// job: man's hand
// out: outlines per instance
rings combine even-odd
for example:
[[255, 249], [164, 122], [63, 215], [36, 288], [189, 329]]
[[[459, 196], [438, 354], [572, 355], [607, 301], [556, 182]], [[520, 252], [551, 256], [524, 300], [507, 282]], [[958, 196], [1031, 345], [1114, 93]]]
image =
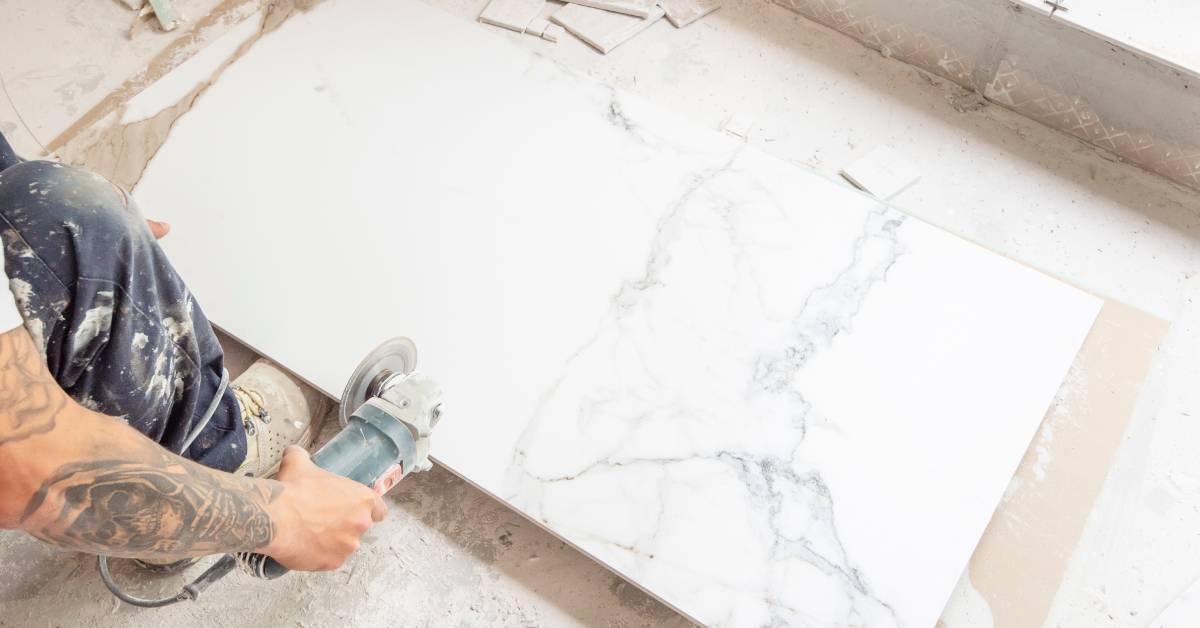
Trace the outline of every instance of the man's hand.
[[155, 239], [157, 240], [162, 238], [170, 232], [170, 226], [168, 223], [147, 219], [146, 221]]
[[360, 538], [374, 523], [382, 520], [388, 510], [384, 501], [372, 490], [354, 481], [332, 474], [317, 467], [303, 448], [292, 446], [285, 451], [280, 470], [274, 479], [282, 484], [284, 489], [280, 495], [268, 508], [275, 527], [275, 537], [261, 551], [292, 570], [317, 571], [337, 569], [359, 546]]

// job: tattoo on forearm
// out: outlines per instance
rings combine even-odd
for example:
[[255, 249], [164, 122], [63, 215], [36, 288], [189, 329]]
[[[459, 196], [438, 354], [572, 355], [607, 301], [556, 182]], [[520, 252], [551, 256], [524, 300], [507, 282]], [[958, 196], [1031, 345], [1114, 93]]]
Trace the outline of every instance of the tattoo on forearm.
[[67, 399], [55, 381], [45, 376], [45, 367], [41, 357], [31, 339], [22, 331], [18, 332], [0, 333], [0, 446], [53, 430], [57, 416], [67, 404]]
[[58, 545], [114, 556], [149, 557], [170, 557], [258, 549], [268, 544], [274, 536], [274, 526], [264, 507], [282, 492], [281, 485], [220, 474], [163, 455], [163, 460], [150, 463], [121, 460], [99, 460], [63, 466], [33, 496], [21, 519], [23, 523], [36, 515], [37, 526], [26, 529], [39, 538]]
[[[208, 469], [173, 455], [138, 436], [135, 440], [104, 453], [105, 459], [90, 459], [61, 466], [32, 494], [19, 521], [21, 527], [42, 540], [64, 547], [114, 556], [149, 558], [179, 558], [213, 553], [261, 549], [271, 541], [276, 530], [266, 507], [284, 490], [277, 482], [253, 480]], [[29, 334], [16, 330], [0, 334], [0, 453], [8, 443], [17, 448], [33, 448], [33, 443], [17, 443], [56, 429], [65, 430], [72, 412], [78, 412], [48, 372]]]

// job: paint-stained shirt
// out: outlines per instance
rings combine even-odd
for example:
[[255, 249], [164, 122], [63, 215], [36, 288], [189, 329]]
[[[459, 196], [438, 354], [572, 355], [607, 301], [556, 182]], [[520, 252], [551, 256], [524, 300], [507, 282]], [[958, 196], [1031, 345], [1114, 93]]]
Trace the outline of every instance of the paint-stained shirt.
[[[16, 328], [23, 324], [23, 320], [18, 309], [14, 296], [9, 289], [0, 289], [0, 334]], [[5, 288], [9, 285], [8, 278], [4, 271], [4, 256], [0, 253], [0, 279], [3, 283]]]

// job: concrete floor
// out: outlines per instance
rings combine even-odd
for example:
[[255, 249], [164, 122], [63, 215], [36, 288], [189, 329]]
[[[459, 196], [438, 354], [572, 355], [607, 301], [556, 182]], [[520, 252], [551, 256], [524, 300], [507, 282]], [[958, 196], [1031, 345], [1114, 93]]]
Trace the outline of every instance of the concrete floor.
[[[208, 590], [198, 602], [150, 611], [125, 606], [111, 596], [98, 579], [94, 557], [55, 549], [20, 533], [0, 532], [0, 626], [412, 626], [585, 626], [627, 628], [644, 626], [683, 627], [693, 625], [675, 612], [444, 469], [436, 466], [430, 473], [411, 475], [387, 496], [390, 514], [364, 538], [364, 547], [337, 572], [320, 574], [294, 573], [279, 581], [263, 582], [235, 572]], [[183, 582], [178, 576], [148, 576], [134, 570], [127, 561], [112, 561], [114, 576], [136, 596], [159, 597], [176, 592]], [[231, 376], [235, 377], [259, 357], [250, 349], [219, 332]], [[330, 417], [319, 443], [336, 433], [336, 419]], [[210, 559], [186, 572], [193, 577], [211, 563]]]
[[[210, 588], [198, 602], [154, 611], [130, 608], [111, 597], [97, 578], [94, 557], [61, 552], [12, 532], [0, 538], [5, 570], [0, 579], [0, 626], [594, 626], [685, 626], [690, 624], [665, 607], [441, 468], [406, 480], [388, 499], [392, 513], [365, 538], [367, 550], [358, 552], [339, 572], [324, 574], [290, 574], [286, 580], [265, 583], [237, 573]], [[177, 591], [182, 582], [172, 576], [146, 580], [124, 566], [114, 569], [117, 578], [145, 597]]]
[[[720, 11], [682, 31], [661, 22], [605, 57], [568, 36], [557, 44], [484, 26], [479, 28], [630, 91], [714, 129], [732, 113], [754, 118], [750, 142], [779, 157], [833, 176], [839, 168], [881, 143], [894, 147], [923, 169], [923, 178], [893, 200], [901, 209], [1099, 295], [1133, 305], [1174, 322], [1143, 390], [1139, 408], [1047, 622], [1047, 626], [1144, 626], [1200, 572], [1200, 458], [1194, 455], [1200, 432], [1200, 288], [1200, 197], [1006, 110], [983, 105], [973, 96], [761, 0], [730, 0]], [[441, 471], [407, 481], [393, 497], [393, 515], [372, 532], [373, 542], [336, 576], [292, 575], [287, 583], [261, 583], [243, 579], [220, 584], [206, 603], [149, 614], [116, 606], [95, 580], [89, 559], [60, 553], [15, 534], [0, 534], [0, 625], [131, 625], [191, 622], [213, 625], [240, 623], [455, 625], [672, 625], [684, 620], [450, 474]], [[965, 580], [944, 615], [946, 626], [991, 626]], [[428, 0], [465, 20], [476, 17], [485, 0]], [[0, 24], [0, 72], [22, 75], [19, 60], [33, 57], [11, 51]], [[118, 127], [114, 147], [157, 142]], [[113, 165], [98, 152], [86, 162], [102, 169]], [[54, 90], [45, 90], [44, 108], [60, 107]], [[71, 66], [61, 49], [56, 62]]]

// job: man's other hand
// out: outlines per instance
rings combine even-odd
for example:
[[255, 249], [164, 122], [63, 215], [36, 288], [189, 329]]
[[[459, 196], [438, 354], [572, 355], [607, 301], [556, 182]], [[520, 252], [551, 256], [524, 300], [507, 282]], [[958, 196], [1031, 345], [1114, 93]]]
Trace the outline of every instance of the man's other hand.
[[170, 229], [170, 225], [168, 223], [147, 219], [146, 221], [149, 228], [156, 240], [160, 239], [169, 233]]
[[290, 569], [304, 571], [321, 571], [338, 569], [359, 546], [360, 538], [374, 523], [382, 520], [387, 512], [387, 505], [374, 491], [356, 482], [330, 473], [316, 466], [304, 449], [293, 445], [286, 450], [276, 480], [283, 485], [283, 493], [268, 507], [275, 527], [273, 539], [262, 551]]

